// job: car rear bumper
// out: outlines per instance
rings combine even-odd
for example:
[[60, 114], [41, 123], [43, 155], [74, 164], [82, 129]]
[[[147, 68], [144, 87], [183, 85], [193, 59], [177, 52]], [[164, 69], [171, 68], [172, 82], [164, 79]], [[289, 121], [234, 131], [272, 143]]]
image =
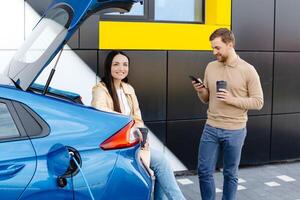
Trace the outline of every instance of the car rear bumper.
[[118, 158], [114, 169], [109, 181], [108, 186], [104, 194], [102, 199], [148, 199], [150, 200], [153, 192], [153, 180], [152, 178], [141, 164], [137, 155], [139, 149], [139, 145], [136, 146], [129, 149], [120, 150]]

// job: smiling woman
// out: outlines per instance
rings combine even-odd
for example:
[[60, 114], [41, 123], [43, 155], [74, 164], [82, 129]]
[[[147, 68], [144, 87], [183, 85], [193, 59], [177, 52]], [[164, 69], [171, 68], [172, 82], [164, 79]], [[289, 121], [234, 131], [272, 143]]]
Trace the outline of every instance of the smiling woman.
[[[95, 199], [151, 199], [152, 178], [143, 167], [137, 157], [139, 150], [139, 136], [131, 137], [133, 120], [129, 117], [99, 111], [92, 108], [41, 94], [34, 93], [29, 88], [46, 66], [63, 47], [66, 42], [84, 21], [90, 12], [108, 8], [129, 9], [137, 0], [87, 0], [83, 1], [63, 0], [54, 0], [36, 27], [33, 34], [18, 53], [12, 60], [5, 74], [0, 76], [0, 152], [5, 152], [0, 155], [0, 197], [6, 199], [90, 199], [92, 193]], [[108, 142], [112, 144], [119, 143], [108, 149], [103, 148], [103, 143], [107, 146]], [[126, 72], [122, 69], [116, 72], [117, 75], [124, 76]], [[62, 163], [50, 156], [58, 151], [58, 158]], [[75, 68], [72, 64], [71, 73], [74, 79]], [[70, 163], [69, 151], [75, 157]], [[76, 173], [79, 166], [84, 174]], [[84, 72], [80, 71], [81, 79], [76, 81], [83, 82], [82, 77]], [[76, 159], [78, 168], [73, 166]], [[73, 59], [72, 62], [79, 61]], [[92, 190], [89, 194], [87, 190]]]
[[185, 199], [178, 186], [171, 168], [168, 162], [162, 153], [153, 148], [150, 151], [149, 142], [147, 139], [148, 130], [145, 126], [142, 118], [137, 97], [134, 89], [131, 85], [127, 83], [127, 78], [129, 66], [129, 58], [123, 51], [111, 51], [107, 56], [105, 62], [105, 74], [100, 83], [93, 87], [93, 95], [92, 106], [100, 110], [103, 110], [109, 112], [115, 112], [132, 117], [134, 121], [134, 126], [139, 134], [142, 138], [144, 142], [138, 157], [142, 160], [141, 161], [148, 170], [149, 174], [155, 174], [155, 186], [154, 199], [165, 199], [166, 197], [171, 200], [185, 200]]

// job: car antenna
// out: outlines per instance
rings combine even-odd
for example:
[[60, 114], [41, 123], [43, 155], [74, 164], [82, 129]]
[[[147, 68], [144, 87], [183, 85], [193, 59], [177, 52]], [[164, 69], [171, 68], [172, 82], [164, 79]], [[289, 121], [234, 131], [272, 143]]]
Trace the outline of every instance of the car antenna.
[[50, 74], [48, 78], [42, 94], [45, 95], [47, 92], [51, 81], [54, 75], [55, 71], [57, 65], [63, 50], [63, 48], [62, 48], [59, 54], [54, 66], [51, 70]]

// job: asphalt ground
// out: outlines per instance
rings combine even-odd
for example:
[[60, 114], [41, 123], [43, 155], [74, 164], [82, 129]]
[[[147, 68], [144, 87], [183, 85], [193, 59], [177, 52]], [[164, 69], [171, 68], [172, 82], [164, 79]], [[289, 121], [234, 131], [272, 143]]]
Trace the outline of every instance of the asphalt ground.
[[[300, 200], [300, 161], [294, 162], [281, 163], [266, 165], [259, 166], [243, 167], [239, 169], [239, 181], [237, 195], [237, 200]], [[176, 178], [181, 189], [185, 196], [187, 200], [201, 200], [200, 192], [199, 188], [198, 177], [195, 172], [186, 172], [184, 173], [176, 173]], [[219, 170], [214, 173], [216, 188], [216, 200], [222, 200], [222, 193], [223, 179], [222, 170]]]

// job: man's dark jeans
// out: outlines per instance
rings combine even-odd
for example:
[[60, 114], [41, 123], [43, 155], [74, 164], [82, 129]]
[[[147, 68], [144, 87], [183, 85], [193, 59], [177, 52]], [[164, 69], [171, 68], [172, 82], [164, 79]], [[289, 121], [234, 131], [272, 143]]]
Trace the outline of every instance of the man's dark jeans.
[[215, 190], [216, 190], [213, 176], [218, 158], [218, 153], [220, 149], [223, 153], [223, 174], [224, 178], [223, 189], [223, 195], [222, 200], [235, 200], [238, 182], [238, 168], [240, 160], [242, 147], [246, 136], [246, 128], [241, 129], [237, 130], [228, 130], [217, 128], [211, 126], [206, 124], [200, 141], [198, 159], [198, 172], [200, 188], [202, 200], [215, 200]]

